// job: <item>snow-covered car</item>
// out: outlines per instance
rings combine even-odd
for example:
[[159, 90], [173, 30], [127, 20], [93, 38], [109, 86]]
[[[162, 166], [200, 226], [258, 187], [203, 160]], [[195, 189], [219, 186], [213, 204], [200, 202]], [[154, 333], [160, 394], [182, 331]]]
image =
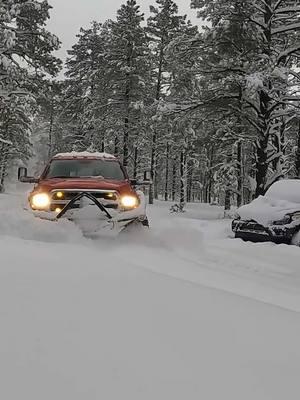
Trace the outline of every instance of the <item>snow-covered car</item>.
[[249, 204], [241, 207], [237, 210], [237, 214], [232, 223], [232, 228], [236, 238], [240, 238], [245, 240], [258, 241], [272, 241], [276, 243], [283, 243], [300, 245], [300, 179], [287, 179], [275, 182], [267, 191], [264, 196], [260, 196]]
[[[146, 214], [146, 205], [144, 194], [135, 188], [139, 182], [129, 179], [125, 168], [115, 156], [105, 153], [72, 152], [58, 154], [52, 157], [39, 178], [27, 177], [27, 168], [19, 168], [18, 177], [21, 182], [36, 184], [28, 197], [28, 208], [36, 216], [51, 220], [57, 220], [63, 217], [75, 222], [84, 232], [94, 231], [104, 228], [120, 231], [132, 224], [136, 223], [148, 226], [148, 220]], [[147, 184], [143, 180], [142, 184]]]

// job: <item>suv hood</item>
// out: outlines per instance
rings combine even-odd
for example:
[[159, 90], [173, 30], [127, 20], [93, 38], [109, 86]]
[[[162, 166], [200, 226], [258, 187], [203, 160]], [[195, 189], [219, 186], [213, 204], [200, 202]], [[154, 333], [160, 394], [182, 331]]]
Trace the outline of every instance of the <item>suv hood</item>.
[[253, 200], [250, 204], [242, 206], [237, 211], [238, 215], [244, 220], [254, 220], [260, 224], [264, 226], [271, 225], [275, 221], [283, 219], [286, 214], [292, 213], [300, 211], [300, 203], [295, 203], [289, 202], [285, 200], [274, 199], [266, 196], [259, 196], [257, 199]]
[[121, 193], [125, 193], [132, 192], [131, 187], [128, 181], [120, 181], [104, 179], [94, 178], [53, 178], [49, 179], [41, 180], [37, 186], [35, 190], [42, 190], [49, 191], [61, 189], [62, 190], [66, 189], [87, 190], [115, 190]]

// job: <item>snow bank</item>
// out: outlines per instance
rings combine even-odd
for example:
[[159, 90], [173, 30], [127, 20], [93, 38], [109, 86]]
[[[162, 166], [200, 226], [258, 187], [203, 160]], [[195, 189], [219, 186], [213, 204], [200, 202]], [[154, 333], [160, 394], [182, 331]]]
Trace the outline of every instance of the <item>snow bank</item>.
[[8, 236], [20, 238], [27, 240], [50, 242], [61, 242], [65, 243], [70, 242], [75, 243], [84, 240], [81, 231], [72, 223], [67, 220], [61, 220], [57, 222], [51, 221], [43, 220], [34, 216], [30, 211], [24, 210], [22, 206], [25, 202], [25, 195], [21, 200], [19, 195], [12, 196], [3, 194], [0, 198], [0, 236]]

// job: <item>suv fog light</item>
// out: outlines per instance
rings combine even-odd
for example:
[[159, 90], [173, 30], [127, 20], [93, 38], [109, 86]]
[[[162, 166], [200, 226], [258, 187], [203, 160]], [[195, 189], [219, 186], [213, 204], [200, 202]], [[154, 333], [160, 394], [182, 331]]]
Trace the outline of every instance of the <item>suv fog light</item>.
[[31, 202], [32, 208], [37, 209], [46, 209], [49, 207], [50, 203], [50, 199], [48, 195], [49, 194], [43, 193], [38, 193], [40, 194], [36, 194], [31, 198]]

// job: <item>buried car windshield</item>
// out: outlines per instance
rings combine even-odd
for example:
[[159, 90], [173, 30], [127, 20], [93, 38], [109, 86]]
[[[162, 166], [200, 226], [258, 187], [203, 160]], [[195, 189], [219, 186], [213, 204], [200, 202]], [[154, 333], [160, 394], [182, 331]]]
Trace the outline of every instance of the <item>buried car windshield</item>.
[[281, 180], [276, 182], [267, 190], [266, 195], [267, 198], [279, 200], [284, 200], [288, 202], [295, 203], [300, 203], [300, 180], [296, 179], [287, 179], [285, 180]]
[[103, 160], [98, 159], [96, 160], [53, 160], [50, 164], [48, 168], [44, 177], [47, 178], [73, 178], [94, 177], [117, 180], [124, 180], [125, 178], [124, 174], [120, 165], [117, 161]]

